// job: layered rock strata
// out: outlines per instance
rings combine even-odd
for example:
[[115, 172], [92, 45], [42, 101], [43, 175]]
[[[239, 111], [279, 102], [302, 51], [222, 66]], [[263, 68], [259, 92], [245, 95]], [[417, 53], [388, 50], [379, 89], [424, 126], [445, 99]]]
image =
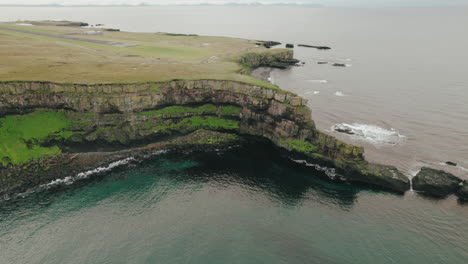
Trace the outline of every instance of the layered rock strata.
[[311, 110], [306, 106], [307, 101], [291, 93], [280, 90], [231, 81], [209, 80], [175, 80], [169, 82], [159, 83], [86, 85], [82, 84], [64, 84], [45, 82], [5, 82], [0, 84], [0, 115], [23, 114], [40, 109], [48, 109], [43, 111], [63, 111], [72, 124], [69, 130], [71, 135], [65, 139], [61, 138], [59, 142], [52, 136], [39, 143], [47, 145], [58, 144], [62, 146], [95, 142], [130, 146], [136, 142], [156, 141], [167, 137], [187, 134], [200, 129], [214, 130], [262, 137], [268, 139], [277, 146], [305, 156], [310, 161], [329, 164], [337, 168], [340, 173], [350, 180], [372, 184], [396, 191], [403, 192], [409, 189], [409, 179], [392, 167], [370, 164], [365, 161], [362, 148], [347, 144], [317, 130], [311, 118]]

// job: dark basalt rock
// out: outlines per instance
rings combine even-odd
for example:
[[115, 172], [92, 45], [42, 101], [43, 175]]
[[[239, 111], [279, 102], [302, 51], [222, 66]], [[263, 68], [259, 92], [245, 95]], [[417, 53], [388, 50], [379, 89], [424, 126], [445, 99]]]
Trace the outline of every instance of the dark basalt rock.
[[461, 179], [451, 174], [441, 170], [437, 170], [425, 167], [423, 167], [419, 173], [413, 178], [413, 190], [420, 191], [433, 196], [440, 197], [444, 197], [451, 194], [455, 193], [460, 187]]
[[446, 161], [448, 162], [444, 162], [448, 165], [453, 166], [457, 166], [457, 163], [452, 162], [450, 161]]
[[335, 131], [342, 133], [347, 133], [345, 134], [353, 135], [355, 134], [351, 128], [335, 128]]
[[457, 195], [460, 199], [461, 200], [465, 202], [468, 202], [468, 182], [466, 181], [464, 181], [462, 186], [458, 189], [457, 193], [456, 193]]
[[293, 50], [286, 50], [283, 52], [279, 52], [274, 54], [264, 53], [248, 53], [241, 56], [238, 62], [243, 65], [247, 66], [251, 69], [255, 69], [261, 67], [267, 67], [284, 69], [290, 66], [295, 65], [301, 61], [293, 58]]
[[318, 62], [316, 63], [318, 64], [328, 64], [328, 62], [320, 61]]
[[272, 41], [262, 41], [255, 44], [258, 44], [256, 45], [264, 46], [266, 48], [270, 48], [274, 46], [281, 45], [281, 43], [280, 42]]
[[[161, 33], [168, 36], [173, 36], [177, 37], [182, 36], [199, 36], [196, 34], [190, 34], [174, 33]], [[160, 34], [159, 32], [158, 34]]]
[[62, 21], [62, 22], [57, 24], [57, 26], [61, 26], [78, 27], [84, 27], [89, 26], [89, 24], [84, 22], [78, 22], [66, 21]]
[[329, 50], [332, 48], [325, 46], [318, 46], [310, 45], [302, 44], [298, 44], [298, 46], [303, 47], [311, 48], [315, 48], [321, 50]]
[[346, 178], [352, 181], [362, 182], [373, 185], [382, 187], [386, 189], [401, 193], [403, 193], [410, 189], [410, 182], [409, 178], [400, 172], [396, 167], [388, 165], [376, 164], [372, 163], [368, 163], [361, 166], [358, 172], [348, 172]]
[[346, 64], [342, 63], [333, 63], [332, 66], [339, 67], [346, 67]]
[[292, 44], [286, 44], [286, 48], [294, 48], [294, 45]]
[[285, 69], [292, 65], [297, 65], [300, 61], [296, 59], [279, 59], [276, 61], [272, 62], [267, 66], [274, 68]]

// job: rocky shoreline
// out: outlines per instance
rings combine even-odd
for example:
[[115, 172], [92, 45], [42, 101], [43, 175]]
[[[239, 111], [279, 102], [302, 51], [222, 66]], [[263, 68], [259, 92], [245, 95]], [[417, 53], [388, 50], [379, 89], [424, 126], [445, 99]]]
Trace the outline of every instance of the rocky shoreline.
[[[205, 80], [174, 80], [170, 81], [124, 84], [90, 84], [14, 81], [0, 83], [0, 116], [10, 117], [9, 122], [30, 122], [34, 125], [23, 126], [36, 130], [42, 119], [57, 126], [43, 129], [38, 133], [21, 138], [12, 137], [22, 144], [26, 158], [11, 152], [2, 153], [0, 168], [0, 195], [20, 192], [35, 185], [102, 167], [125, 158], [149, 155], [156, 150], [176, 149], [186, 151], [198, 150], [207, 151], [214, 148], [227, 147], [247, 136], [264, 140], [309, 164], [319, 164], [335, 169], [342, 179], [372, 185], [395, 192], [404, 193], [410, 189], [410, 180], [394, 167], [370, 163], [365, 160], [363, 148], [347, 144], [317, 130], [306, 100], [292, 93], [273, 87], [266, 87], [232, 81], [203, 79]], [[281, 67], [297, 63], [292, 57], [292, 50], [274, 53], [246, 54], [239, 61], [247, 74], [257, 67]], [[86, 151], [73, 152], [75, 146], [98, 146], [117, 146], [122, 150], [107, 152]], [[30, 161], [24, 162], [38, 153], [53, 153]], [[466, 184], [460, 181], [461, 190], [466, 189]], [[466, 192], [460, 191], [459, 195], [466, 198]]]

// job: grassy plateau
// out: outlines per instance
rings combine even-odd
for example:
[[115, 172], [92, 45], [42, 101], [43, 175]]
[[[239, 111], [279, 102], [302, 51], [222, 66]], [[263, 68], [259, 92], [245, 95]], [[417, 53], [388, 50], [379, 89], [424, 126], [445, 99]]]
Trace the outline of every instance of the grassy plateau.
[[[48, 81], [64, 83], [84, 83], [88, 84], [103, 83], [166, 81], [174, 79], [208, 79], [231, 80], [266, 86], [272, 85], [239, 73], [243, 67], [236, 60], [243, 54], [251, 52], [277, 52], [281, 49], [268, 50], [262, 46], [256, 45], [257, 41], [231, 38], [161, 33], [132, 33], [74, 26], [66, 26], [59, 22], [39, 22], [23, 21], [14, 23], [0, 23], [0, 81], [12, 80], [41, 81]], [[84, 40], [130, 44], [131, 46], [123, 47], [106, 44], [89, 42]]]

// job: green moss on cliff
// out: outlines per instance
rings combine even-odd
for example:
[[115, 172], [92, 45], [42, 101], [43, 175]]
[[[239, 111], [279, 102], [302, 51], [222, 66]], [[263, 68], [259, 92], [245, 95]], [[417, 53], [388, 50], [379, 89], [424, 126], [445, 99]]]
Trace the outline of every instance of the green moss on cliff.
[[199, 145], [218, 146], [227, 145], [235, 143], [241, 140], [240, 136], [233, 134], [223, 133], [205, 130], [201, 129], [194, 132], [177, 140], [172, 144], [177, 145]]
[[161, 93], [161, 91], [158, 84], [152, 84], [150, 88], [150, 89], [152, 92]]
[[144, 116], [168, 115], [175, 114], [195, 114], [210, 113], [214, 113], [216, 110], [216, 106], [215, 106], [211, 104], [208, 104], [197, 107], [193, 107], [181, 106], [177, 105], [163, 108], [158, 110], [148, 111], [142, 112], [137, 115]]
[[308, 142], [296, 139], [286, 139], [281, 141], [283, 142], [281, 143], [286, 143], [288, 146], [294, 150], [307, 154], [315, 154], [317, 153], [313, 153], [317, 150], [317, 146], [314, 145]]
[[223, 115], [238, 116], [240, 114], [241, 110], [241, 108], [236, 106], [224, 106], [222, 107], [221, 108], [221, 114]]
[[37, 111], [31, 114], [20, 116], [7, 116], [0, 119], [0, 163], [5, 166], [11, 164], [15, 165], [46, 156], [56, 155], [60, 153], [60, 149], [56, 146], [48, 147], [42, 147], [40, 144], [47, 138], [52, 137], [58, 140], [67, 139], [71, 137], [73, 133], [69, 129], [71, 126], [72, 121], [65, 116], [64, 112], [46, 111]]
[[169, 133], [175, 131], [183, 133], [194, 131], [201, 129], [214, 130], [235, 130], [239, 129], [238, 121], [227, 119], [220, 118], [216, 117], [206, 117], [194, 116], [189, 118], [185, 118], [178, 122], [164, 125], [158, 125], [154, 126], [149, 122], [146, 123], [147, 126], [151, 126], [152, 132]]
[[281, 68], [283, 69], [298, 62], [298, 60], [293, 59], [293, 52], [289, 50], [277, 50], [279, 51], [256, 52], [252, 52], [244, 54], [238, 59], [239, 64], [240, 64], [242, 68], [241, 72], [248, 73], [253, 69], [260, 67], [268, 67]]
[[149, 111], [145, 111], [137, 114], [140, 116], [149, 116], [170, 115], [191, 114], [195, 115], [206, 114], [216, 114], [218, 111], [220, 115], [233, 116], [239, 116], [241, 109], [237, 106], [220, 106], [218, 107], [212, 104], [206, 104], [201, 106], [195, 107], [182, 106], [178, 105], [166, 107], [158, 110]]

